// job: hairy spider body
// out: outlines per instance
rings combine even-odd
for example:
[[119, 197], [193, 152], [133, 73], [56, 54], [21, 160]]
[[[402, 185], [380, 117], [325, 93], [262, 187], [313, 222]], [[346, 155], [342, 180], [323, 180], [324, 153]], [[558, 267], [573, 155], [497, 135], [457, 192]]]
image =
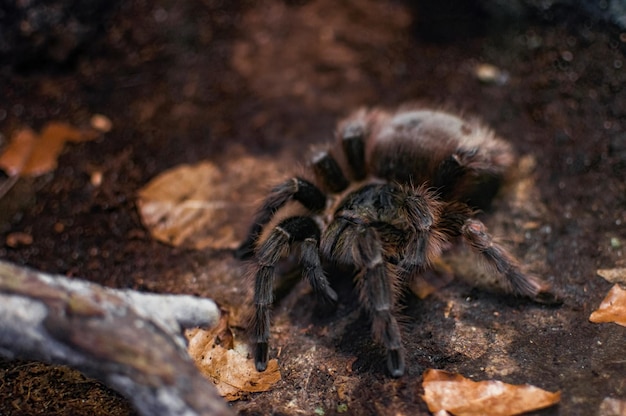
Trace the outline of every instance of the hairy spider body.
[[[361, 304], [370, 313], [373, 337], [387, 348], [387, 368], [392, 376], [399, 377], [405, 372], [404, 354], [396, 312], [399, 295], [415, 276], [429, 268], [433, 260], [456, 239], [461, 239], [479, 253], [515, 294], [539, 300], [550, 290], [547, 285], [535, 277], [524, 273], [516, 259], [492, 239], [481, 222], [473, 217], [475, 209], [488, 205], [514, 158], [510, 146], [477, 121], [464, 119], [449, 113], [422, 108], [407, 107], [391, 112], [378, 109], [357, 111], [338, 125], [336, 142], [324, 150], [317, 152], [311, 160], [311, 177], [294, 177], [275, 187], [257, 213], [247, 237], [235, 254], [240, 258], [254, 258], [255, 277], [253, 337], [256, 369], [262, 372], [267, 366], [270, 329], [270, 309], [273, 302], [273, 284], [276, 265], [294, 245], [299, 245], [303, 276], [324, 301], [334, 303], [338, 299], [324, 272], [324, 263], [333, 263], [353, 270]], [[295, 212], [287, 207], [294, 205], [300, 210]]]

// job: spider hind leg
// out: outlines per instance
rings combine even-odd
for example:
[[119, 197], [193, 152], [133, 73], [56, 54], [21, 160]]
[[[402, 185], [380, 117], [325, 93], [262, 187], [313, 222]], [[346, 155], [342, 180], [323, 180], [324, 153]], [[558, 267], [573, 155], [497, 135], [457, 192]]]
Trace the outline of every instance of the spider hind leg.
[[505, 282], [512, 293], [518, 295], [527, 297], [539, 303], [552, 304], [560, 303], [557, 296], [551, 292], [551, 286], [533, 275], [524, 273], [515, 257], [508, 252], [505, 248], [493, 241], [492, 237], [487, 231], [485, 226], [481, 221], [473, 219], [467, 219], [461, 229], [461, 234], [464, 240], [486, 260], [487, 264], [493, 268], [497, 273], [505, 278]]

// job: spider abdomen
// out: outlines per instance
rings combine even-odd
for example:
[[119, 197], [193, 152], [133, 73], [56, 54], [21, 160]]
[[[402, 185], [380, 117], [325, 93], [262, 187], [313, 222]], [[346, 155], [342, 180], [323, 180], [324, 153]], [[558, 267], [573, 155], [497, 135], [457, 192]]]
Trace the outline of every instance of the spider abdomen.
[[491, 130], [474, 120], [461, 118], [452, 114], [430, 110], [410, 110], [393, 113], [371, 112], [366, 118], [368, 139], [365, 157], [369, 172], [379, 178], [404, 184], [425, 185], [438, 190], [442, 197], [448, 200], [457, 199], [483, 208], [493, 196], [498, 187], [503, 176], [512, 163], [513, 159], [510, 145], [495, 136]]

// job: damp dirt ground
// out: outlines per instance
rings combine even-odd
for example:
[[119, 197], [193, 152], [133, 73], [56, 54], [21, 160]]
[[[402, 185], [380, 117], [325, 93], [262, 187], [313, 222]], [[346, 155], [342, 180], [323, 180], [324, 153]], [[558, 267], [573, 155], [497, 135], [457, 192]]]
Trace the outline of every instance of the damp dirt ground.
[[[21, 179], [0, 202], [0, 258], [47, 272], [85, 279], [112, 287], [212, 297], [226, 308], [237, 309], [247, 296], [232, 290], [245, 284], [242, 267], [228, 250], [190, 250], [171, 247], [153, 240], [140, 221], [136, 205], [137, 191], [159, 173], [180, 164], [210, 160], [220, 164], [234, 153], [276, 158], [289, 167], [303, 164], [310, 145], [330, 139], [336, 121], [359, 106], [392, 106], [415, 100], [479, 117], [510, 141], [527, 165], [519, 205], [510, 206], [505, 191], [484, 218], [491, 230], [527, 265], [552, 284], [564, 299], [561, 307], [547, 307], [483, 289], [460, 278], [425, 299], [407, 298], [403, 312], [408, 374], [395, 380], [385, 374], [384, 352], [370, 340], [368, 322], [346, 289], [339, 309], [329, 317], [317, 315], [313, 296], [304, 284], [281, 297], [275, 308], [271, 355], [278, 357], [283, 379], [269, 392], [251, 394], [232, 404], [233, 409], [243, 415], [280, 414], [429, 414], [422, 398], [421, 375], [426, 368], [443, 369], [473, 378], [532, 384], [562, 394], [561, 404], [533, 415], [595, 415], [606, 398], [626, 400], [626, 328], [613, 324], [593, 324], [587, 320], [612, 285], [595, 274], [597, 269], [625, 267], [626, 233], [626, 35], [609, 25], [578, 18], [497, 22], [471, 13], [439, 22], [402, 2], [308, 1], [221, 2], [212, 0], [181, 2], [126, 2], [107, 20], [100, 37], [65, 64], [1, 68], [0, 130], [5, 144], [11, 131], [27, 125], [37, 129], [52, 119], [84, 126], [94, 113], [109, 116], [114, 128], [100, 140], [67, 146], [54, 172], [35, 179]], [[0, 415], [132, 415], [135, 411], [119, 394], [66, 368], [31, 362], [1, 361], [0, 366]], [[495, 76], [484, 73], [487, 63], [496, 69]], [[232, 222], [250, 222], [246, 218], [232, 218]]]

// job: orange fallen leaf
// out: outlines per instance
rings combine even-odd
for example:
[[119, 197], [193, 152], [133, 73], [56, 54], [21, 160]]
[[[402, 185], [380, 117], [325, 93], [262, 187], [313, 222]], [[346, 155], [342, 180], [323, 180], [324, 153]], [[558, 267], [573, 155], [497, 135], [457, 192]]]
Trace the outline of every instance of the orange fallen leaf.
[[39, 135], [27, 127], [14, 134], [12, 139], [6, 150], [0, 156], [0, 167], [10, 176], [40, 176], [57, 168], [57, 160], [66, 142], [76, 142], [93, 140], [98, 135], [94, 131], [77, 129], [68, 123], [52, 121], [46, 124]]
[[596, 323], [616, 323], [622, 326], [626, 326], [626, 290], [621, 288], [619, 284], [615, 284], [601, 303], [597, 310], [592, 313], [589, 318], [590, 321]]
[[234, 343], [234, 349], [229, 349], [224, 346], [230, 342], [223, 342], [215, 331], [224, 331], [218, 325], [217, 329], [207, 331], [199, 329], [188, 331], [187, 336], [189, 341], [188, 352], [202, 373], [214, 383], [219, 393], [227, 400], [232, 401], [240, 399], [245, 393], [261, 392], [269, 390], [276, 383], [282, 379], [276, 359], [269, 360], [267, 369], [263, 372], [257, 372], [252, 359], [239, 352], [237, 342]]
[[430, 369], [424, 373], [423, 386], [425, 393], [422, 397], [427, 404], [430, 411], [434, 413], [444, 411], [449, 412], [457, 416], [503, 416], [514, 415], [551, 406], [560, 401], [560, 392], [552, 393], [531, 385], [511, 385], [495, 380], [475, 382], [460, 375], [438, 370]]
[[20, 130], [13, 135], [8, 145], [0, 157], [0, 168], [6, 172], [10, 176], [15, 176], [20, 174], [23, 170], [29, 159], [36, 141], [38, 140], [37, 134], [31, 129], [27, 127]]

